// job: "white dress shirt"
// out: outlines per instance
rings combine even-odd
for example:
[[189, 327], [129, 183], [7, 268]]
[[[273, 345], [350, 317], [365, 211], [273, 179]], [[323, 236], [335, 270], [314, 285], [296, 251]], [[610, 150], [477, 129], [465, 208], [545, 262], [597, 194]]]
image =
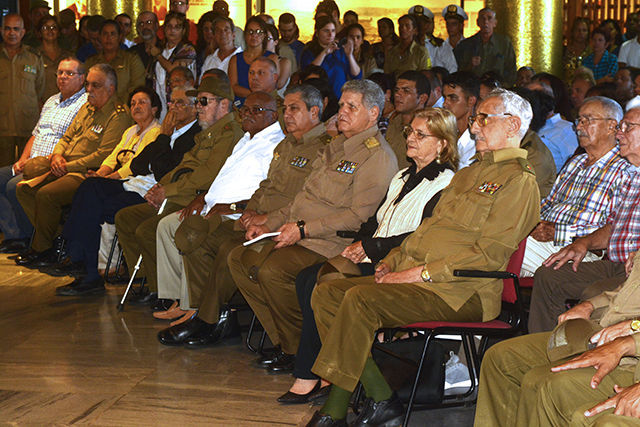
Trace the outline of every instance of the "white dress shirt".
[[618, 57], [618, 62], [624, 63], [628, 66], [635, 67], [640, 67], [640, 44], [637, 37], [632, 39], [625, 42], [621, 45]]
[[476, 153], [476, 148], [474, 139], [472, 139], [469, 129], [466, 129], [459, 139], [457, 144], [459, 157], [459, 163], [458, 170], [463, 168], [469, 166], [473, 157]]
[[237, 47], [235, 51], [225, 58], [221, 60], [218, 55], [220, 49], [217, 49], [211, 54], [206, 57], [203, 63], [198, 81], [201, 81], [203, 75], [205, 71], [215, 68], [223, 71], [228, 74], [228, 68], [229, 62], [232, 56], [243, 51], [241, 47]]
[[[237, 201], [249, 199], [258, 188], [261, 181], [266, 178], [273, 155], [273, 150], [285, 137], [278, 121], [256, 134], [252, 139], [248, 132], [241, 138], [235, 146], [232, 153], [227, 159], [212, 183], [205, 197], [206, 205], [202, 212], [203, 217], [216, 204], [232, 203]], [[226, 216], [233, 219], [239, 218], [240, 214]]]

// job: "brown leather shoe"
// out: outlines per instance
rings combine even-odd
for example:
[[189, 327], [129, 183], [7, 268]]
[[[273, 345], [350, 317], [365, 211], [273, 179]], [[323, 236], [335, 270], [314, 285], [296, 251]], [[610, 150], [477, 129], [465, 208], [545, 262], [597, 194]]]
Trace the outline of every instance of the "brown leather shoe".
[[187, 310], [180, 318], [170, 323], [170, 326], [175, 326], [183, 323], [191, 319], [197, 314], [197, 310]]

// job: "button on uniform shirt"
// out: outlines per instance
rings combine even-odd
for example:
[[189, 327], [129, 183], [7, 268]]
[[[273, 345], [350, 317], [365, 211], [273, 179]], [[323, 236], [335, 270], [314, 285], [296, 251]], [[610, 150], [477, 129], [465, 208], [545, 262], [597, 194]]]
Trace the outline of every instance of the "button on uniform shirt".
[[312, 166], [312, 171], [301, 190], [290, 204], [283, 208], [268, 214], [266, 225], [270, 230], [276, 230], [283, 224], [300, 220], [305, 220], [308, 236], [296, 244], [328, 258], [337, 255], [350, 243], [349, 239], [337, 237], [336, 230], [357, 230], [375, 211], [385, 194], [391, 179], [398, 170], [395, 155], [376, 127], [374, 126], [348, 139], [342, 134], [335, 137], [317, 157]]
[[[227, 159], [212, 183], [205, 197], [206, 206], [203, 210], [203, 216], [215, 205], [221, 203], [231, 203], [241, 200], [249, 199], [259, 186], [260, 182], [266, 178], [275, 148], [285, 137], [278, 121], [252, 136], [248, 132], [241, 138], [235, 146], [232, 153]], [[240, 218], [240, 213], [227, 216], [234, 219]]]
[[10, 59], [2, 42], [0, 44], [0, 136], [16, 136], [25, 137], [29, 136], [38, 120], [40, 113], [39, 101], [44, 92], [45, 82], [44, 65], [40, 54], [33, 48], [23, 45], [20, 51]]
[[616, 205], [615, 210], [609, 218], [607, 222], [611, 224], [611, 235], [608, 246], [608, 256], [611, 261], [616, 262], [625, 263], [629, 257], [631, 253], [638, 251], [640, 247], [638, 239], [640, 238], [640, 168], [630, 164], [628, 171], [630, 177], [625, 183], [620, 190], [620, 203]]
[[630, 164], [618, 154], [620, 149], [616, 146], [590, 166], [586, 166], [587, 154], [582, 154], [573, 158], [559, 174], [549, 195], [541, 202], [541, 219], [555, 224], [554, 245], [559, 246], [565, 246], [572, 243], [573, 238], [585, 236], [606, 225], [607, 219], [621, 202], [621, 189], [630, 175], [626, 171]]
[[640, 44], [637, 37], [632, 39], [625, 42], [621, 45], [618, 57], [618, 62], [624, 63], [628, 66], [639, 68], [640, 66]]
[[62, 95], [59, 93], [52, 96], [45, 102], [38, 122], [34, 128], [32, 134], [34, 139], [30, 155], [30, 158], [41, 156], [48, 156], [52, 153], [55, 146], [62, 137], [82, 106], [87, 102], [87, 96], [84, 87], [66, 100], [62, 100]]
[[551, 152], [557, 169], [558, 173], [567, 160], [575, 151], [578, 147], [578, 141], [577, 136], [572, 124], [561, 117], [558, 112], [546, 121], [544, 126], [537, 132], [541, 139]]

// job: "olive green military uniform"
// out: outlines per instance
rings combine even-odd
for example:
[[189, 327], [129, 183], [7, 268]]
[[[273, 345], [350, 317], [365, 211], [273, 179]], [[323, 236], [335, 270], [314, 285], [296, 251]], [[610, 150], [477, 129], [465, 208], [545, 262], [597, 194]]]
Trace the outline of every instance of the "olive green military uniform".
[[66, 57], [73, 56], [72, 52], [63, 49], [58, 56], [53, 59], [49, 58], [46, 54], [39, 50], [43, 61], [45, 80], [45, 88], [42, 97], [43, 103], [51, 96], [60, 92], [59, 88], [57, 86], [57, 68], [61, 60]]
[[[613, 393], [613, 385], [628, 386], [640, 380], [640, 366], [637, 362], [640, 355], [640, 334], [633, 334], [636, 348], [636, 357], [623, 357], [618, 367], [605, 377], [595, 390], [590, 387], [591, 379], [595, 372], [593, 368], [576, 369], [553, 374], [549, 369], [562, 363], [569, 358], [552, 363], [547, 354], [547, 346], [551, 332], [543, 332], [506, 340], [491, 347], [484, 356], [481, 372], [475, 424], [479, 426], [488, 425], [496, 426], [567, 425], [590, 425], [603, 416], [588, 417], [583, 416], [584, 411], [609, 398]], [[613, 291], [605, 292], [587, 300], [593, 304], [595, 310], [590, 318], [604, 328], [626, 320], [635, 319], [640, 315], [640, 258], [636, 255], [634, 267], [626, 282]], [[603, 414], [611, 414], [610, 409]]]
[[536, 180], [540, 193], [541, 199], [548, 195], [555, 181], [556, 175], [555, 163], [551, 152], [536, 133], [529, 130], [521, 142], [520, 147], [527, 150], [527, 158], [536, 175]]
[[404, 53], [399, 43], [390, 49], [388, 54], [385, 55], [384, 72], [388, 74], [392, 73], [395, 74], [396, 78], [405, 71], [412, 70], [418, 70], [430, 69], [432, 65], [427, 48], [418, 44], [414, 40], [409, 47], [408, 51]]
[[40, 112], [39, 101], [44, 93], [45, 79], [43, 62], [39, 52], [29, 46], [23, 45], [20, 51], [11, 59], [2, 43], [0, 43], [0, 167], [14, 163], [16, 159], [16, 148], [20, 155], [39, 118]]
[[[216, 230], [211, 230], [208, 237], [199, 249], [183, 257], [183, 262], [189, 294], [190, 307], [200, 307], [198, 317], [209, 323], [217, 323], [221, 305], [228, 301], [237, 289], [227, 266], [227, 257], [230, 251], [244, 241], [245, 231], [231, 221], [225, 221]], [[301, 189], [319, 152], [332, 139], [326, 133], [325, 125], [321, 123], [302, 136], [301, 141], [297, 141], [291, 133], [275, 148], [267, 177], [260, 185], [247, 204], [247, 209], [254, 210], [260, 214], [268, 213], [287, 206]]]
[[[151, 291], [155, 292], [157, 288], [156, 247], [156, 230], [158, 222], [165, 216], [175, 212], [188, 205], [197, 195], [199, 191], [208, 189], [237, 143], [244, 134], [239, 123], [235, 121], [233, 113], [229, 113], [213, 125], [197, 134], [195, 138], [195, 146], [185, 154], [180, 164], [158, 182], [163, 186], [167, 200], [165, 208], [161, 215], [157, 215], [157, 210], [147, 203], [140, 204], [121, 209], [116, 215], [116, 227], [120, 243], [128, 266], [134, 266], [140, 254], [143, 254], [145, 276]], [[176, 181], [172, 182], [176, 173], [186, 168], [194, 170], [183, 175]]]
[[269, 230], [277, 230], [282, 224], [305, 220], [308, 236], [294, 245], [272, 251], [260, 266], [256, 274], [251, 262], [245, 262], [255, 247], [239, 247], [230, 252], [228, 259], [231, 275], [274, 343], [279, 344], [285, 353], [294, 354], [298, 348], [302, 318], [295, 291], [295, 278], [302, 269], [337, 255], [350, 243], [349, 239], [337, 237], [336, 230], [355, 230], [373, 214], [386, 193], [390, 180], [397, 171], [397, 162], [391, 149], [375, 125], [365, 131], [348, 139], [343, 135], [337, 135], [313, 163], [311, 173], [292, 203], [283, 208], [268, 214], [266, 225]]
[[394, 116], [389, 122], [385, 138], [394, 152], [398, 161], [399, 170], [407, 167], [411, 164], [407, 157], [407, 146], [406, 139], [403, 132], [404, 126], [402, 118], [402, 114], [395, 114]]
[[[50, 248], [59, 226], [63, 207], [70, 204], [77, 189], [84, 179], [84, 174], [90, 169], [97, 169], [116, 146], [125, 130], [132, 124], [128, 109], [120, 103], [114, 94], [99, 111], [88, 102], [83, 105], [63, 136], [55, 147], [52, 154], [61, 154], [66, 161], [67, 174], [61, 177], [57, 177], [50, 173], [42, 182], [34, 186], [23, 184], [18, 185], [16, 192], [17, 197], [35, 229], [31, 248], [39, 252]], [[28, 162], [41, 162], [43, 158], [33, 158]]]
[[145, 68], [141, 60], [137, 54], [119, 49], [118, 48], [116, 55], [113, 60], [107, 61], [101, 53], [92, 56], [88, 58], [85, 64], [87, 71], [92, 66], [97, 64], [104, 63], [109, 64], [115, 70], [117, 78], [117, 94], [122, 102], [127, 102], [130, 94], [136, 87], [145, 85]]
[[[480, 76], [489, 71], [497, 71], [501, 77], [505, 87], [510, 87], [516, 82], [516, 62], [514, 50], [510, 39], [503, 35], [494, 33], [487, 43], [483, 43], [481, 36], [478, 32], [477, 34], [461, 41], [457, 45], [454, 50], [454, 54], [458, 65], [458, 71], [469, 71]], [[472, 58], [475, 56], [481, 56], [481, 62], [479, 66], [472, 66]]]
[[457, 172], [450, 184], [443, 192], [432, 216], [424, 221], [399, 247], [394, 249], [381, 261], [389, 266], [392, 272], [400, 272], [416, 267], [426, 266], [433, 282], [377, 284], [372, 276], [323, 282], [315, 288], [311, 301], [319, 333], [323, 344], [312, 370], [321, 377], [346, 390], [354, 390], [370, 352], [375, 331], [383, 327], [395, 327], [421, 321], [447, 320], [452, 321], [487, 321], [495, 318], [500, 314], [502, 286], [502, 280], [458, 278], [452, 274], [457, 269], [502, 270], [518, 244], [539, 222], [539, 195], [534, 176], [526, 159], [526, 151], [518, 148], [508, 148], [487, 153], [472, 165]]

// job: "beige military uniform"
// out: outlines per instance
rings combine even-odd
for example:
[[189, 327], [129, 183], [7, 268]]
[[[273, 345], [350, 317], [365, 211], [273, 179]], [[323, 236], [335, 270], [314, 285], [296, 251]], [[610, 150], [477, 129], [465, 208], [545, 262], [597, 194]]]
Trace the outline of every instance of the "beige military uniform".
[[404, 126], [401, 114], [395, 114], [389, 122], [385, 138], [394, 152], [398, 161], [399, 169], [403, 169], [407, 167], [411, 164], [407, 157], [407, 146], [406, 139], [403, 132]]
[[[162, 215], [157, 215], [157, 210], [147, 203], [131, 206], [120, 210], [116, 216], [116, 228], [127, 263], [130, 267], [136, 264], [139, 255], [143, 254], [144, 270], [150, 290], [156, 293], [157, 287], [156, 248], [156, 228], [160, 219], [185, 207], [196, 197], [199, 191], [208, 189], [237, 143], [244, 134], [239, 123], [234, 120], [233, 113], [229, 113], [213, 125], [197, 134], [195, 138], [195, 146], [185, 154], [179, 165], [161, 179], [160, 183], [164, 188], [167, 202]], [[177, 173], [186, 168], [193, 170], [173, 180]]]
[[39, 53], [33, 48], [23, 45], [19, 53], [10, 59], [4, 44], [0, 43], [0, 166], [12, 164], [16, 159], [16, 148], [21, 153], [39, 118], [40, 110], [39, 101], [44, 93], [45, 81], [43, 62]]
[[430, 57], [427, 48], [418, 44], [414, 40], [409, 47], [408, 51], [404, 52], [399, 44], [393, 46], [385, 56], [384, 72], [388, 74], [392, 73], [395, 74], [396, 78], [405, 71], [412, 70], [421, 70], [430, 69], [432, 65]]
[[[487, 351], [482, 365], [475, 425], [515, 426], [548, 425], [592, 425], [604, 417], [610, 416], [612, 410], [605, 411], [601, 415], [587, 418], [583, 415], [584, 411], [609, 398], [613, 393], [613, 384], [625, 387], [640, 381], [640, 366], [637, 362], [640, 355], [640, 333], [633, 334], [636, 350], [636, 357], [624, 357], [617, 368], [607, 375], [595, 390], [589, 386], [595, 371], [592, 367], [556, 373], [550, 371], [551, 366], [561, 364], [564, 360], [551, 363], [547, 354], [547, 346], [551, 332], [544, 332], [523, 336], [498, 343]], [[587, 300], [596, 308], [590, 318], [604, 328], [626, 320], [639, 318], [640, 310], [640, 258], [636, 255], [634, 267], [627, 280], [616, 290], [603, 293]], [[618, 425], [625, 425], [622, 417], [618, 417]]]
[[520, 147], [528, 151], [527, 159], [536, 174], [536, 180], [540, 193], [541, 199], [545, 198], [549, 193], [555, 181], [556, 175], [556, 169], [552, 154], [548, 148], [536, 133], [529, 130], [521, 142]]
[[[198, 250], [182, 258], [189, 292], [190, 307], [200, 307], [199, 317], [208, 323], [217, 323], [221, 305], [228, 301], [237, 289], [229, 271], [226, 260], [230, 251], [244, 241], [245, 231], [236, 223], [226, 220], [216, 230], [211, 230], [208, 237]], [[308, 132], [298, 141], [290, 133], [275, 149], [267, 177], [260, 185], [247, 204], [247, 209], [254, 210], [260, 214], [267, 213], [281, 208], [289, 204], [301, 189], [305, 180], [312, 170], [312, 165], [321, 149], [327, 145], [331, 137], [326, 134], [325, 126], [321, 123]]]
[[134, 53], [118, 49], [116, 56], [113, 60], [107, 61], [101, 53], [92, 56], [87, 59], [85, 65], [88, 71], [91, 66], [102, 63], [109, 64], [115, 70], [117, 78], [117, 95], [122, 102], [128, 102], [129, 95], [136, 87], [145, 85], [145, 68], [139, 56]]
[[431, 217], [426, 219], [399, 247], [392, 250], [381, 262], [389, 266], [392, 272], [400, 272], [417, 267], [426, 267], [433, 282], [377, 284], [372, 276], [323, 282], [315, 288], [311, 302], [323, 346], [313, 367], [313, 372], [341, 388], [354, 390], [370, 352], [375, 331], [382, 327], [395, 327], [421, 321], [447, 320], [452, 321], [477, 321], [494, 319], [500, 313], [502, 286], [502, 280], [458, 278], [452, 274], [457, 269], [501, 270], [505, 268], [509, 258], [519, 243], [539, 221], [539, 196], [534, 175], [529, 169], [524, 149], [510, 148], [487, 153], [474, 164], [457, 172], [450, 184], [444, 191]]
[[[97, 169], [116, 146], [125, 130], [131, 125], [131, 119], [127, 108], [118, 102], [113, 95], [102, 108], [97, 110], [89, 103], [84, 104], [52, 152], [63, 156], [66, 161], [67, 174], [59, 178], [48, 172], [43, 181], [36, 185], [19, 184], [16, 191], [17, 197], [35, 229], [31, 248], [39, 252], [50, 248], [59, 228], [63, 207], [71, 204], [73, 196], [84, 178], [84, 174], [89, 169]], [[27, 162], [38, 162], [43, 158], [34, 158]]]
[[373, 214], [385, 194], [391, 179], [398, 169], [395, 155], [375, 126], [348, 139], [342, 135], [336, 136], [312, 164], [313, 169], [302, 189], [288, 206], [268, 214], [266, 225], [270, 230], [276, 230], [284, 224], [304, 220], [308, 236], [291, 246], [275, 250], [269, 254], [256, 272], [251, 263], [244, 262], [248, 257], [244, 251], [255, 251], [254, 247], [238, 247], [231, 252], [228, 258], [231, 275], [274, 343], [280, 344], [284, 353], [295, 354], [299, 342], [302, 317], [295, 292], [295, 278], [302, 269], [339, 254], [352, 241], [336, 236], [336, 230], [355, 230]]

